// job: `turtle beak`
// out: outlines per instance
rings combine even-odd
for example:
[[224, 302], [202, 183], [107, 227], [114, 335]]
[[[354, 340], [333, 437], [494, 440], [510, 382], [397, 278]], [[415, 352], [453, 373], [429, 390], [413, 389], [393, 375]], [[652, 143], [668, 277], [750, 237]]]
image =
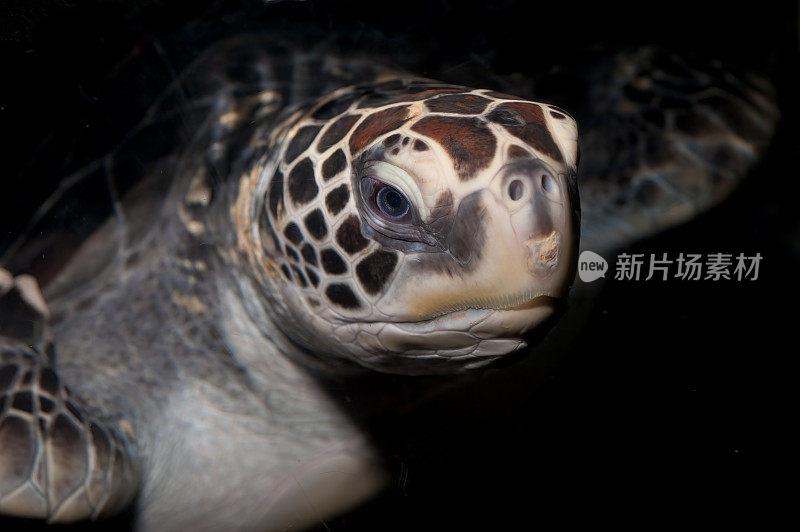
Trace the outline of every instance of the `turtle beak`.
[[489, 187], [493, 197], [485, 199], [487, 209], [491, 210], [498, 237], [505, 238], [508, 252], [524, 261], [529, 280], [538, 286], [538, 290], [552, 297], [561, 297], [565, 293], [574, 272], [574, 266], [577, 235], [576, 222], [573, 218], [573, 207], [566, 175], [557, 175], [550, 167], [540, 160], [531, 159], [514, 162], [503, 167], [493, 179]]
[[[533, 298], [540, 295], [558, 298], [564, 295], [572, 278], [577, 246], [577, 226], [567, 177], [556, 173], [541, 160], [529, 159], [507, 164], [497, 173], [486, 188], [475, 192], [462, 200], [453, 227], [478, 222], [486, 234], [480, 254], [485, 263], [480, 266], [481, 274], [475, 281], [473, 288], [481, 292], [491, 291], [499, 297], [514, 300], [514, 296]], [[450, 253], [460, 264], [474, 259], [474, 232], [454, 231], [454, 235], [468, 238], [466, 243], [455, 237], [450, 243]]]

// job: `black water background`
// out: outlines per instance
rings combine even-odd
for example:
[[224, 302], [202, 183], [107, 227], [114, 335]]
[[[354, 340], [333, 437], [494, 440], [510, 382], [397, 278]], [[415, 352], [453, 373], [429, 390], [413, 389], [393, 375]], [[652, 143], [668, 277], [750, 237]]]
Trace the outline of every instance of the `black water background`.
[[[524, 63], [544, 65], [552, 48], [577, 43], [634, 44], [657, 43], [731, 59], [768, 72], [777, 85], [783, 118], [773, 146], [762, 164], [728, 202], [684, 226], [636, 245], [637, 253], [762, 253], [761, 279], [753, 283], [670, 282], [608, 283], [587, 328], [579, 332], [578, 344], [523, 403], [464, 433], [464, 445], [430, 455], [397, 456], [397, 488], [354, 513], [319, 526], [320, 530], [528, 529], [546, 522], [566, 524], [577, 520], [648, 527], [669, 521], [694, 524], [754, 518], [762, 523], [787, 507], [796, 456], [789, 429], [797, 422], [793, 361], [797, 353], [797, 279], [800, 256], [796, 154], [798, 149], [797, 12], [792, 2], [738, 7], [723, 3], [671, 2], [660, 4], [597, 3], [542, 6], [508, 0], [497, 2], [328, 2], [280, 2], [274, 15], [307, 20], [333, 32], [347, 30], [354, 41], [424, 55], [435, 69], [491, 60], [500, 71]], [[56, 2], [6, 2], [0, 24], [0, 124], [4, 161], [0, 186], [0, 245], [7, 245], [66, 171], [112, 148], [141, 108], [208, 39], [266, 24], [259, 1], [140, 2], [136, 7], [122, 1]], [[167, 60], [139, 78], [137, 86], [108, 86], [116, 66], [135, 49], [164, 41]], [[194, 42], [170, 43], [170, 36], [194, 24], [203, 29]], [[131, 104], [113, 115], [98, 115], [96, 108], [124, 95]], [[433, 419], [419, 426], [447, 430], [448, 419]], [[123, 519], [95, 526], [127, 526]]]

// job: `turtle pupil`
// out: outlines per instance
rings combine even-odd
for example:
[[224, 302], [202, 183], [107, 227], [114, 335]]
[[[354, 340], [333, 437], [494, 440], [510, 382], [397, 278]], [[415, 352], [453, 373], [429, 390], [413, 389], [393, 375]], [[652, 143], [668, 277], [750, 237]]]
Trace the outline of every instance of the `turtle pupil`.
[[377, 199], [380, 209], [387, 215], [396, 218], [402, 217], [408, 212], [409, 206], [409, 202], [400, 192], [393, 188], [388, 186], [379, 191]]

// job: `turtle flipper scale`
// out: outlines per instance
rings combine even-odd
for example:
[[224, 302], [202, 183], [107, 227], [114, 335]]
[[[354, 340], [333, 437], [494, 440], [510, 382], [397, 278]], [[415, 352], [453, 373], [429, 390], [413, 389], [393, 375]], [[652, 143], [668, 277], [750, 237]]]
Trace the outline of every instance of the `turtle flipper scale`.
[[24, 315], [47, 311], [45, 307], [25, 308], [24, 302], [36, 294], [23, 279], [25, 297], [16, 297], [11, 278], [4, 270], [0, 270], [0, 364], [0, 514], [22, 517], [46, 519], [52, 522], [70, 522], [115, 513], [131, 502], [138, 488], [130, 447], [124, 433], [92, 418], [71, 395], [54, 369], [51, 358], [31, 343], [30, 331], [41, 331], [41, 326], [21, 330], [9, 319], [11, 303], [20, 304], [14, 309]]

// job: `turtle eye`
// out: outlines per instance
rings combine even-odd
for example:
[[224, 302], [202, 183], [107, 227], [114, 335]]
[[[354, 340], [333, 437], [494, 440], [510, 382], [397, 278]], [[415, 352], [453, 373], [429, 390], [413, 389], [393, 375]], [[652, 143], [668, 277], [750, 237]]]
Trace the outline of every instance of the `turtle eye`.
[[372, 177], [366, 177], [361, 180], [361, 193], [367, 204], [374, 213], [389, 222], [402, 223], [410, 220], [411, 208], [411, 204], [407, 197], [400, 191], [394, 187]]
[[410, 203], [404, 195], [392, 186], [386, 186], [379, 191], [376, 197], [378, 207], [382, 213], [391, 218], [396, 219], [401, 218], [408, 213], [410, 207]]

